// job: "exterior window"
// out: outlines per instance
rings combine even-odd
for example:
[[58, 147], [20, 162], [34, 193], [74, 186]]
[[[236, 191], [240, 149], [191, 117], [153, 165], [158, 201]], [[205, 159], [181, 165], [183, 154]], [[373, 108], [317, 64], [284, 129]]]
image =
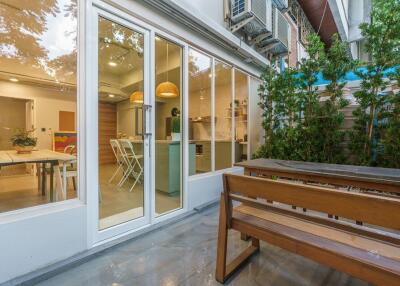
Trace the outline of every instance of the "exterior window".
[[232, 166], [232, 94], [232, 67], [217, 60], [215, 62], [215, 138], [215, 170], [219, 170], [229, 168]]
[[0, 1], [0, 124], [0, 213], [77, 197], [77, 156], [79, 152], [77, 144], [77, 21], [77, 0], [41, 1], [29, 1], [16, 0], [12, 1]]
[[248, 105], [248, 94], [249, 90], [248, 79], [248, 75], [238, 70], [235, 70], [235, 96], [233, 105], [234, 107], [234, 112], [235, 140], [235, 162], [240, 162], [247, 159], [248, 129], [247, 131]]
[[194, 166], [194, 172], [188, 172], [191, 174], [199, 174], [211, 171], [212, 170], [211, 151], [211, 81], [212, 77], [211, 70], [211, 58], [195, 50], [190, 49], [189, 54], [189, 144], [189, 150], [193, 149], [195, 151], [189, 153], [189, 162], [193, 162]]
[[[155, 191], [155, 208], [156, 216], [158, 216], [182, 207], [181, 176], [182, 133], [182, 103], [181, 98], [182, 84], [182, 48], [174, 43], [160, 37], [156, 37], [155, 44], [156, 86], [154, 87], [156, 96], [155, 111]], [[193, 159], [195, 155], [194, 144], [190, 151]], [[191, 166], [193, 172], [195, 167]]]

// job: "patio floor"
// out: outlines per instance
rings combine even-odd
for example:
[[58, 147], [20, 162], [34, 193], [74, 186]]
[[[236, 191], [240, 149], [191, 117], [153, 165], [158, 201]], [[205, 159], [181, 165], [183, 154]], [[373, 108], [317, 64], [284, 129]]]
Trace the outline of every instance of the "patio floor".
[[[99, 254], [90, 260], [38, 284], [42, 286], [85, 285], [107, 285], [114, 286], [137, 285], [163, 285], [167, 286], [182, 285], [220, 285], [214, 279], [218, 215], [218, 206], [213, 206], [185, 219], [114, 247]], [[299, 256], [261, 242], [261, 252], [253, 257], [247, 265], [226, 283], [226, 285], [330, 285], [334, 286], [343, 285], [368, 285], [357, 279]], [[240, 238], [238, 232], [231, 232], [230, 237], [230, 252], [234, 254], [239, 252], [245, 244]]]

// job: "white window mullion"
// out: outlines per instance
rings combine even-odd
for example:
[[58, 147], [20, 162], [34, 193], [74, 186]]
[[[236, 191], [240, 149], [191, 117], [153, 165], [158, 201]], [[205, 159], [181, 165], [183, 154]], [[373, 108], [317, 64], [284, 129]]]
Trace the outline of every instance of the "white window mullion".
[[147, 87], [145, 86], [149, 91], [148, 93], [149, 95], [148, 104], [152, 106], [151, 111], [151, 131], [152, 135], [149, 140], [150, 140], [149, 145], [149, 163], [150, 165], [148, 169], [150, 171], [148, 175], [149, 177], [149, 189], [148, 191], [150, 195], [150, 205], [148, 206], [150, 209], [150, 223], [154, 222], [156, 216], [155, 201], [155, 176], [156, 178], [155, 169], [155, 139], [156, 141], [155, 132], [155, 112], [156, 108], [155, 93], [156, 76], [155, 61], [155, 46], [156, 36], [154, 31], [150, 31], [150, 40], [149, 51], [150, 55], [149, 64], [149, 83]]
[[180, 142], [183, 147], [183, 154], [181, 162], [182, 189], [181, 187], [182, 192], [183, 208], [187, 210], [189, 201], [188, 198], [188, 189], [189, 167], [190, 166], [189, 159], [189, 97], [189, 46], [185, 45], [183, 49], [183, 64], [182, 77], [183, 83], [182, 104], [181, 119], [181, 123], [183, 126], [183, 132], [182, 136], [183, 142]]
[[212, 60], [211, 73], [211, 159], [212, 165], [210, 170], [215, 171], [215, 59], [213, 56]]
[[235, 97], [235, 70], [236, 69], [232, 68], [231, 75], [231, 116], [232, 136], [231, 141], [232, 139], [232, 155], [231, 153], [232, 159], [232, 167], [235, 162], [235, 145], [236, 147], [235, 138], [235, 107], [234, 103]]

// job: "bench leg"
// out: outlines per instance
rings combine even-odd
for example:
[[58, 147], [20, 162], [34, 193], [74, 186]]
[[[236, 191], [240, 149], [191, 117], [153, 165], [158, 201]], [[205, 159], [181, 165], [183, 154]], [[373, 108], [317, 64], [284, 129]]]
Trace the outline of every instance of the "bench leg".
[[227, 220], [225, 204], [225, 200], [223, 196], [221, 196], [220, 203], [219, 225], [218, 230], [217, 252], [216, 267], [216, 280], [221, 283], [224, 283], [226, 275], [226, 269], [227, 247], [227, 239], [228, 233]]
[[246, 241], [248, 241], [250, 238], [251, 237], [244, 233], [241, 233], [241, 240]]
[[251, 237], [251, 245], [246, 248], [243, 252], [234, 259], [227, 265], [227, 251], [228, 235], [227, 218], [225, 210], [225, 201], [223, 197], [221, 197], [220, 209], [220, 213], [218, 235], [217, 251], [216, 272], [215, 277], [218, 282], [223, 283], [243, 264], [248, 260], [251, 256], [259, 251], [259, 240], [255, 238]]

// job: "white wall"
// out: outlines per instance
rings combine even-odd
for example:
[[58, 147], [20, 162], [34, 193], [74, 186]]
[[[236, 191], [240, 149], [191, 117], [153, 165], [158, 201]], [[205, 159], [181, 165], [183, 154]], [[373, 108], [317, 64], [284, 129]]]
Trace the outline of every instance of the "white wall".
[[51, 264], [69, 257], [85, 250], [86, 246], [86, 209], [82, 204], [78, 202], [72, 207], [66, 207], [66, 202], [61, 202], [58, 206], [52, 205], [46, 205], [34, 210], [26, 210], [19, 215], [9, 215], [1, 214], [0, 219], [0, 284], [20, 275], [34, 271]]
[[[94, 199], [97, 195], [91, 192], [95, 190], [80, 189], [81, 193], [88, 193], [88, 202], [86, 206], [77, 200], [57, 203], [0, 215], [0, 283], [35, 270], [45, 267], [49, 269], [51, 264], [91, 248], [97, 243], [95, 233], [97, 226]], [[203, 49], [246, 71], [256, 75], [260, 73], [260, 68], [252, 64], [244, 62], [242, 57], [206, 37], [200, 35], [187, 27], [175, 21], [174, 17], [162, 13], [140, 1], [122, 0], [114, 0], [126, 13], [133, 13], [135, 17], [165, 31], [181, 40]], [[13, 96], [21, 98], [35, 98], [36, 108], [36, 124], [38, 128], [43, 127], [54, 130], [58, 129], [58, 120], [54, 119], [59, 110], [75, 111], [75, 96], [58, 96], [55, 91], [37, 87], [29, 88], [21, 84], [14, 84], [7, 82], [0, 82], [0, 96]], [[189, 187], [187, 195], [189, 200], [188, 210], [218, 198], [222, 188], [221, 173], [189, 179]], [[94, 161], [89, 161], [87, 169], [81, 171], [86, 184], [91, 186], [96, 184], [96, 175], [90, 169]], [[93, 126], [88, 124], [94, 122], [88, 117], [94, 106], [86, 106], [82, 111], [82, 115], [88, 123], [80, 128], [86, 128], [87, 134], [91, 134]], [[42, 134], [38, 134], [41, 149], [50, 146], [51, 138], [47, 131]], [[85, 158], [96, 158], [95, 153], [98, 149], [87, 146]], [[233, 41], [237, 45], [242, 46], [240, 40], [231, 35], [225, 36]], [[92, 34], [93, 38], [85, 39], [85, 45], [92, 45], [91, 41], [98, 36]], [[95, 74], [86, 74], [86, 80], [92, 79]], [[92, 68], [87, 65], [83, 65], [88, 72]], [[89, 99], [92, 94], [82, 94]], [[93, 51], [88, 49], [86, 54], [90, 55]], [[92, 15], [92, 10], [88, 10], [88, 15]], [[90, 145], [83, 141], [82, 146]], [[93, 136], [88, 143], [93, 142]], [[237, 173], [242, 169], [235, 169]], [[86, 84], [92, 85], [93, 81]], [[226, 34], [230, 33], [224, 29]]]
[[[61, 92], [54, 89], [32, 86], [20, 83], [4, 82], [0, 82], [0, 96], [11, 97], [34, 100], [35, 109], [34, 114], [35, 135], [38, 139], [38, 149], [52, 149], [52, 131], [58, 131], [59, 125], [59, 111], [65, 111], [76, 112], [76, 92], [67, 92], [65, 91]], [[47, 131], [41, 131], [41, 128], [45, 128]]]
[[[219, 199], [221, 193], [223, 189], [222, 175], [223, 173], [219, 172], [203, 176], [199, 176], [189, 177], [188, 186], [190, 191], [188, 194], [188, 199], [189, 209], [191, 210], [197, 207], [201, 206]], [[224, 172], [228, 173], [239, 174], [243, 174], [243, 168], [234, 168]]]
[[172, 1], [177, 3], [186, 5], [191, 6], [198, 12], [203, 16], [207, 16], [208, 17], [216, 23], [221, 26], [225, 27], [224, 18], [224, 13], [223, 0], [172, 0]]

